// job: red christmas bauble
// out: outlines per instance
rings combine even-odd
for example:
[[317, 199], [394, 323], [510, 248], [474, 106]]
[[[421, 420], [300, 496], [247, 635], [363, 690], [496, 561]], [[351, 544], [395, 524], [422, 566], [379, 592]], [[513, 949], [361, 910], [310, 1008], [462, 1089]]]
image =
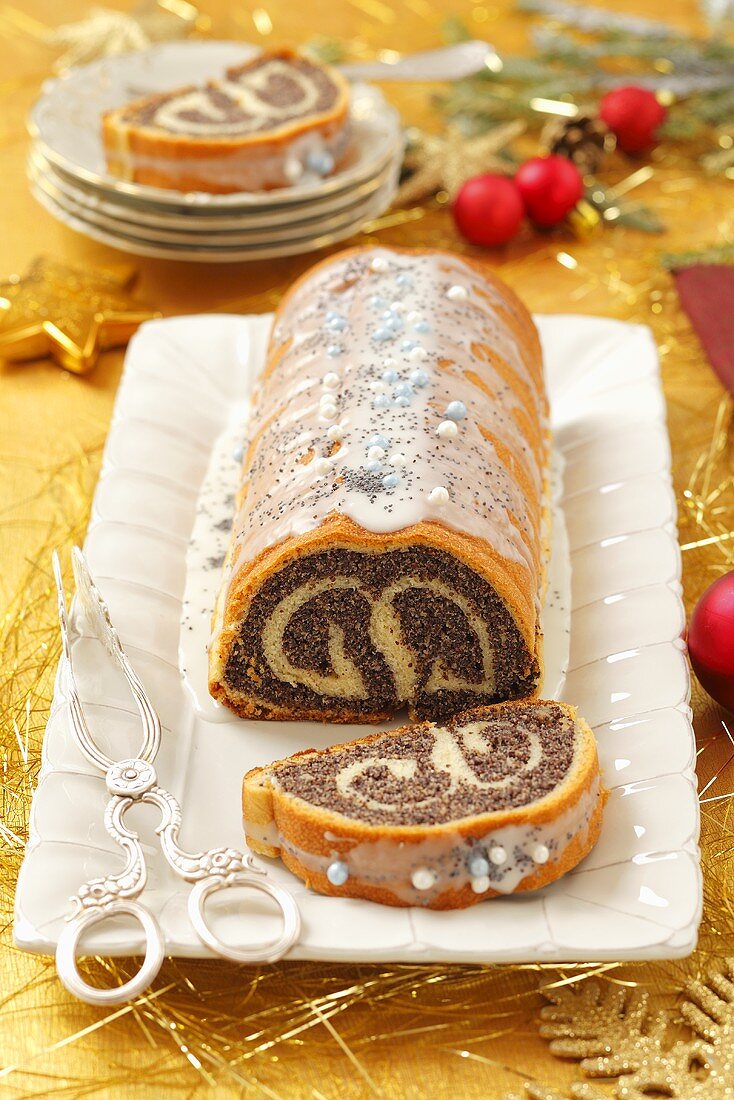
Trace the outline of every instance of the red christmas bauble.
[[688, 649], [693, 668], [704, 689], [720, 704], [730, 710], [734, 711], [734, 572], [729, 572], [717, 580], [704, 592], [693, 611], [688, 628]]
[[522, 165], [514, 178], [530, 218], [539, 226], [548, 227], [556, 225], [574, 208], [583, 195], [584, 188], [582, 178], [576, 166], [568, 158], [558, 155], [532, 158]]
[[500, 175], [485, 174], [471, 178], [463, 184], [453, 204], [453, 216], [459, 231], [471, 243], [490, 247], [507, 243], [517, 232], [524, 215], [523, 203], [518, 189], [512, 180]]
[[637, 155], [654, 146], [657, 140], [656, 133], [666, 117], [666, 108], [660, 104], [652, 91], [636, 85], [626, 85], [612, 90], [605, 95], [600, 104], [599, 115], [616, 137], [618, 147], [624, 152], [631, 155]]

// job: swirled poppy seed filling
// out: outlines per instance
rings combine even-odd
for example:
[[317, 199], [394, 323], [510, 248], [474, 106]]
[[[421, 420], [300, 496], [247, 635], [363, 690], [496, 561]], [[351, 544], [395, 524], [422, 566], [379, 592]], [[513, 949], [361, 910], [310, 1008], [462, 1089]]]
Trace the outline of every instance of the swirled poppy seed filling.
[[572, 767], [576, 743], [575, 720], [554, 703], [504, 707], [491, 717], [481, 711], [467, 712], [443, 728], [413, 729], [399, 736], [391, 734], [330, 753], [313, 754], [300, 763], [297, 758], [277, 767], [277, 785], [285, 792], [319, 807], [374, 825], [436, 825], [474, 815], [526, 806], [554, 791]]
[[247, 691], [271, 705], [286, 705], [328, 711], [346, 703], [366, 714], [391, 710], [409, 702], [417, 715], [439, 719], [475, 703], [520, 698], [532, 693], [540, 676], [537, 658], [531, 654], [504, 602], [488, 582], [444, 551], [421, 546], [376, 553], [337, 549], [312, 554], [291, 562], [266, 580], [252, 600], [225, 663], [225, 682], [232, 691]]

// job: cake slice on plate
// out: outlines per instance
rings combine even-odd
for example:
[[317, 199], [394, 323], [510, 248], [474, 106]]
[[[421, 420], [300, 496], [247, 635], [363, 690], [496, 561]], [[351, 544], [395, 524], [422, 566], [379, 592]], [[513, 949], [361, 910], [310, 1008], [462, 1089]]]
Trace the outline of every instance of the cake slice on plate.
[[243, 797], [246, 839], [253, 852], [278, 857], [311, 888], [325, 894], [366, 899], [394, 906], [419, 905], [434, 909], [463, 908], [489, 897], [540, 888], [560, 877], [581, 861], [598, 839], [607, 791], [602, 787], [594, 734], [571, 706], [553, 701], [526, 701], [471, 709], [438, 726], [428, 722], [370, 736], [321, 751], [305, 751], [245, 775]]
[[329, 175], [345, 151], [348, 140], [349, 85], [339, 73], [289, 51], [267, 53], [227, 71], [223, 78], [201, 87], [187, 87], [163, 94], [147, 96], [110, 111], [103, 116], [103, 138], [109, 170], [124, 179], [168, 189], [220, 193], [269, 190], [295, 184], [308, 169], [318, 175]]

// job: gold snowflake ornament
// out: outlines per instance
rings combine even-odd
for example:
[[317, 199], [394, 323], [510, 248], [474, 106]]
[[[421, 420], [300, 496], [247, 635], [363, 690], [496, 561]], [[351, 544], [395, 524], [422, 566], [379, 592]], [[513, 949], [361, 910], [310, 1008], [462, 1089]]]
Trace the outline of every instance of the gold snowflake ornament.
[[128, 292], [137, 274], [130, 267], [120, 274], [76, 268], [44, 257], [38, 257], [24, 276], [12, 276], [0, 286], [0, 360], [22, 361], [51, 355], [63, 367], [73, 373], [85, 374], [94, 366], [101, 350], [126, 344], [141, 323], [159, 315], [132, 300]]
[[[734, 959], [723, 960], [724, 972], [711, 975], [705, 982], [690, 982], [680, 1012], [690, 1031], [689, 1038], [674, 1041], [670, 1034], [671, 1017], [665, 1013], [650, 1014], [647, 995], [618, 986], [607, 986], [603, 992], [600, 983], [586, 979], [575, 989], [570, 986], [542, 990], [551, 1004], [541, 1009], [541, 1036], [550, 1040], [550, 1051], [557, 1056], [577, 1060], [585, 1078], [599, 1079], [617, 1078], [614, 1094], [620, 1100], [648, 1100], [652, 1097], [665, 1097], [674, 1100], [734, 1100]], [[581, 1100], [609, 1100], [609, 1095], [585, 1081], [571, 1085], [571, 1095]], [[525, 1096], [534, 1100], [563, 1100], [563, 1094], [534, 1082], [525, 1086]]]
[[526, 124], [521, 119], [494, 127], [490, 132], [469, 139], [457, 126], [449, 126], [443, 136], [416, 131], [409, 132], [409, 146], [403, 166], [413, 174], [400, 186], [395, 202], [400, 206], [420, 201], [444, 190], [452, 201], [466, 180], [482, 173], [510, 174], [515, 167], [512, 161], [500, 155], [507, 145], [525, 130]]

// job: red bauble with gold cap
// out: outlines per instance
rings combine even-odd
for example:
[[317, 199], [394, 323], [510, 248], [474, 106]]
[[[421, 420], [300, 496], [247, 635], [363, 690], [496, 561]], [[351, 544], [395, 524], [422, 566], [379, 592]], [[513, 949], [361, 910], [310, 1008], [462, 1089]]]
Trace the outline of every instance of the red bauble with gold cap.
[[520, 192], [528, 215], [535, 224], [542, 227], [551, 227], [557, 225], [571, 212], [584, 194], [583, 180], [577, 167], [568, 158], [558, 155], [531, 158], [519, 168], [515, 177], [515, 182]]

